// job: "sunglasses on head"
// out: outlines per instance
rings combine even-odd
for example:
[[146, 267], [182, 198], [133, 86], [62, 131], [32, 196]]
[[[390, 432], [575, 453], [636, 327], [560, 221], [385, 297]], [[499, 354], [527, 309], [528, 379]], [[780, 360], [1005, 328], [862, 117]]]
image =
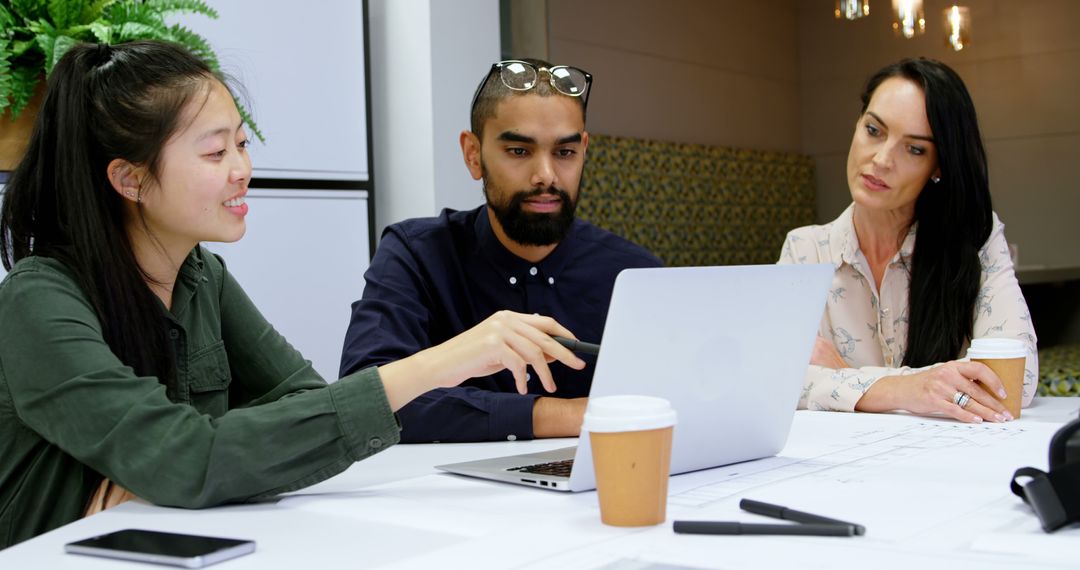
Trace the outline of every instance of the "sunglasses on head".
[[470, 109], [474, 111], [480, 94], [492, 76], [496, 74], [507, 88], [516, 91], [527, 91], [534, 88], [539, 82], [542, 72], [546, 72], [552, 87], [559, 93], [573, 97], [582, 97], [583, 107], [587, 107], [589, 89], [593, 78], [588, 72], [572, 66], [560, 65], [549, 67], [538, 67], [531, 63], [519, 60], [505, 60], [493, 64], [491, 69], [475, 92]]

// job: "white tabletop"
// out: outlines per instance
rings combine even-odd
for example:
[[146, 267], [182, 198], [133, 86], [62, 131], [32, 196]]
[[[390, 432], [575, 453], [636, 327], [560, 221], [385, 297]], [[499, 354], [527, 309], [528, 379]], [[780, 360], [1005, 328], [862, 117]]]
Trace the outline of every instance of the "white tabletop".
[[[601, 525], [595, 492], [571, 494], [477, 480], [439, 473], [433, 466], [443, 463], [561, 447], [574, 440], [548, 440], [468, 444], [399, 445], [357, 464], [339, 476], [274, 502], [191, 511], [131, 502], [1, 551], [0, 568], [139, 568], [139, 564], [63, 554], [64, 543], [128, 527], [254, 539], [257, 552], [216, 566], [228, 570], [255, 568], [468, 568], [553, 567], [563, 570], [575, 568], [875, 568], [1074, 568], [1080, 528], [1077, 524], [1050, 535], [1043, 533], [1030, 509], [1010, 493], [1008, 484], [1014, 469], [1028, 465], [1046, 469], [1048, 440], [1060, 424], [1076, 416], [1080, 398], [1039, 398], [1016, 423], [970, 426], [947, 420], [899, 415], [797, 412], [788, 444], [778, 457], [672, 477], [667, 522], [652, 528], [624, 529]], [[867, 535], [854, 538], [674, 535], [671, 520], [738, 520], [746, 522], [780, 522], [739, 511], [738, 500], [744, 496], [866, 525]], [[738, 434], [718, 434], [716, 445]]]

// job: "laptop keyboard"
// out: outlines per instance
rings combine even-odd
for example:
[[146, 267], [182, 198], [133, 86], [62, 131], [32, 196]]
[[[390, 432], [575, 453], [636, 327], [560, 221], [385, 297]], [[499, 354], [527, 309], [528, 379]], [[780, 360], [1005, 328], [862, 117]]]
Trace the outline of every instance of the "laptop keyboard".
[[569, 477], [574, 460], [571, 459], [557, 461], [506, 469], [509, 471], [518, 471], [524, 473], [530, 473], [556, 476]]

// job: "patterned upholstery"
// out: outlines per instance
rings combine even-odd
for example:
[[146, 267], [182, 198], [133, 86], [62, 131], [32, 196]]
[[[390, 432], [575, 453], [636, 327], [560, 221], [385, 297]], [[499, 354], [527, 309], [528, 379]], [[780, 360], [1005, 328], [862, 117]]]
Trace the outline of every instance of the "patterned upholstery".
[[688, 266], [775, 263], [788, 230], [815, 222], [814, 162], [805, 155], [636, 139], [591, 134], [578, 211], [578, 216], [648, 248], [670, 266]]
[[1054, 346], [1039, 350], [1040, 380], [1038, 390], [1038, 396], [1080, 396], [1080, 344]]

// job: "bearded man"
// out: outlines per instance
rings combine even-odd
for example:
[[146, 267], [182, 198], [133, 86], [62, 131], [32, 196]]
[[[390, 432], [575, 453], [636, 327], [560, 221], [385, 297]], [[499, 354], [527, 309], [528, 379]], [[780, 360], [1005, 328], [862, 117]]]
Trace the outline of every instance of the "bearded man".
[[[551, 316], [585, 342], [600, 342], [615, 279], [622, 269], [660, 266], [660, 261], [644, 248], [574, 217], [589, 136], [585, 129], [585, 114], [592, 77], [578, 68], [529, 59], [496, 62], [479, 85], [471, 107], [471, 130], [461, 132], [460, 143], [465, 164], [473, 178], [482, 181], [486, 204], [471, 211], [444, 210], [439, 217], [407, 220], [386, 228], [368, 271], [362, 298], [354, 303], [342, 357], [341, 375], [398, 360], [449, 339], [502, 310]], [[588, 364], [580, 371], [555, 363], [550, 367], [557, 389], [548, 394], [534, 377], [527, 395], [518, 394], [512, 374], [507, 371], [422, 395], [399, 411], [403, 442], [462, 442], [578, 436], [595, 365], [595, 356], [580, 355]]]

